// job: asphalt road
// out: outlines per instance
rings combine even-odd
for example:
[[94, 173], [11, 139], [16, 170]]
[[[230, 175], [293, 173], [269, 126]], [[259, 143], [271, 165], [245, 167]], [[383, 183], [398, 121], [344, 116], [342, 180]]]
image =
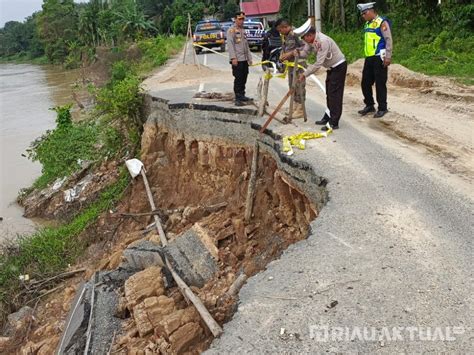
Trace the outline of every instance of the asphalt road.
[[[472, 185], [463, 186], [452, 176], [432, 164], [420, 153], [393, 138], [343, 114], [340, 127], [330, 138], [308, 141], [306, 151], [295, 151], [295, 157], [311, 163], [318, 174], [327, 178], [330, 200], [312, 226], [312, 232], [308, 239], [291, 246], [280, 259], [268, 265], [267, 269], [249, 280], [241, 290], [238, 311], [230, 322], [224, 326], [224, 335], [214, 341], [208, 353], [267, 353], [364, 352], [468, 352], [473, 350], [473, 306]], [[318, 129], [312, 122], [322, 116], [324, 97], [317, 87], [308, 88], [307, 105], [310, 122], [284, 126], [274, 122], [271, 127], [282, 133]], [[226, 58], [213, 54], [198, 55], [200, 62], [216, 70], [231, 70]], [[287, 89], [285, 80], [274, 79], [270, 90], [271, 104], [275, 104]], [[231, 81], [202, 84], [194, 89], [232, 91]], [[259, 77], [259, 68], [253, 68], [249, 80], [248, 93], [252, 95]]]

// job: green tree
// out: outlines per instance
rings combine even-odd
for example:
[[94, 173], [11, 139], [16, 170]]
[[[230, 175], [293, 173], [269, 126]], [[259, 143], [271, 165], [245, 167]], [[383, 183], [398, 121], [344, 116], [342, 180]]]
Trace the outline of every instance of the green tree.
[[62, 63], [69, 53], [68, 46], [68, 42], [74, 41], [78, 36], [78, 16], [75, 5], [73, 0], [44, 0], [41, 13], [38, 17], [38, 31], [45, 48], [45, 52], [49, 60], [54, 63]]

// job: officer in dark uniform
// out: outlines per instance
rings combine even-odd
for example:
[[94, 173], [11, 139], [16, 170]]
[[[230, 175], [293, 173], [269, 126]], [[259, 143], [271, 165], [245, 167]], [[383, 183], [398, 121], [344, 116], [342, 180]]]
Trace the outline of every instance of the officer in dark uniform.
[[391, 63], [392, 51], [392, 38], [390, 26], [388, 20], [378, 15], [374, 8], [375, 2], [371, 2], [357, 5], [362, 17], [366, 22], [364, 28], [364, 44], [365, 60], [363, 69], [361, 86], [364, 98], [365, 107], [357, 113], [363, 116], [375, 111], [372, 87], [375, 82], [376, 92], [376, 97], [378, 105], [378, 109], [374, 116], [376, 118], [381, 118], [388, 112], [387, 103], [387, 87], [388, 67]]
[[230, 62], [232, 66], [232, 71], [234, 78], [234, 83], [235, 105], [238, 106], [243, 106], [253, 100], [245, 95], [245, 88], [249, 71], [249, 67], [252, 63], [252, 59], [248, 42], [246, 36], [244, 28], [245, 12], [238, 12], [235, 17], [234, 25], [230, 27], [227, 33], [227, 42]]

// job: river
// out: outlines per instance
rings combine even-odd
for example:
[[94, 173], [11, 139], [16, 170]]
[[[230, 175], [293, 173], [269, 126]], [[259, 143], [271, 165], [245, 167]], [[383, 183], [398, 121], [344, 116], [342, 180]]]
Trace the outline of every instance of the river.
[[77, 73], [73, 71], [63, 71], [52, 67], [23, 64], [0, 64], [0, 227], [0, 242], [13, 239], [18, 235], [24, 235], [33, 232], [37, 227], [36, 223], [22, 216], [23, 212], [20, 206], [16, 202], [16, 198], [20, 189], [30, 186], [41, 173], [41, 165], [37, 162], [32, 162], [24, 156], [31, 142], [55, 125], [55, 112], [48, 109], [55, 106], [72, 102], [72, 85], [76, 79]]

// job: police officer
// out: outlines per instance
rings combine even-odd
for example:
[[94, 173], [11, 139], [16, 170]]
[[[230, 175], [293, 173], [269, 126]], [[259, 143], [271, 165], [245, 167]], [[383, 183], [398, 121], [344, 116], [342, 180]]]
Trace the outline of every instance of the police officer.
[[388, 74], [388, 67], [391, 63], [392, 51], [392, 38], [389, 21], [384, 18], [379, 16], [374, 8], [375, 2], [359, 4], [357, 6], [365, 22], [364, 31], [364, 42], [365, 60], [363, 69], [361, 86], [364, 98], [365, 107], [357, 113], [363, 116], [375, 111], [372, 87], [375, 82], [376, 90], [376, 97], [378, 105], [378, 109], [374, 116], [376, 118], [381, 118], [388, 112], [387, 105], [387, 88], [386, 86]]
[[[285, 19], [278, 19], [275, 25], [277, 29], [282, 37], [282, 47], [280, 57], [280, 61], [288, 61], [292, 62], [296, 59], [294, 53], [296, 49], [303, 49], [304, 44], [299, 37], [293, 31], [291, 23]], [[305, 101], [306, 90], [304, 81], [298, 81], [296, 84], [294, 97], [295, 109], [292, 114], [292, 118], [304, 118], [304, 110], [303, 105]], [[288, 71], [288, 80], [289, 88], [291, 88], [293, 80], [293, 71], [291, 67]], [[297, 69], [297, 76], [303, 73], [305, 69]]]
[[334, 40], [321, 32], [317, 32], [314, 27], [310, 27], [303, 32], [302, 37], [306, 44], [300, 56], [305, 57], [311, 52], [316, 53], [316, 62], [308, 67], [303, 73], [299, 75], [299, 81], [304, 82], [306, 78], [315, 73], [321, 68], [327, 68], [326, 85], [326, 96], [329, 113], [325, 113], [324, 118], [314, 123], [324, 125], [321, 130], [326, 131], [339, 128], [339, 121], [342, 114], [343, 106], [343, 97], [347, 67], [346, 58]]
[[249, 46], [244, 29], [245, 12], [238, 12], [235, 17], [234, 25], [230, 27], [227, 33], [227, 39], [229, 56], [232, 67], [232, 71], [234, 78], [234, 83], [235, 105], [238, 106], [243, 106], [253, 100], [245, 95], [245, 88], [249, 71], [249, 67], [252, 63], [252, 59]]

